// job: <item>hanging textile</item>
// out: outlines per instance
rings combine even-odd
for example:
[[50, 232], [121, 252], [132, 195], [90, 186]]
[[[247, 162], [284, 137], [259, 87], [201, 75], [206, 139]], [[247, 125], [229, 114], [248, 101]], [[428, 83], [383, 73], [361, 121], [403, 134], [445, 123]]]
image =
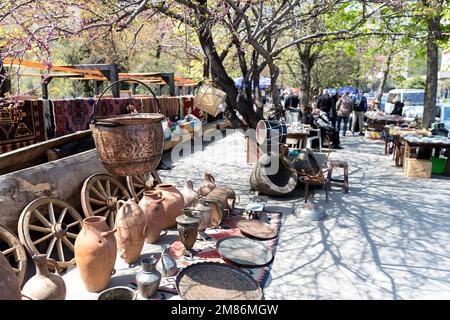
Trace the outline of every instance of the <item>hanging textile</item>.
[[44, 119], [43, 104], [42, 100], [27, 100], [19, 103], [16, 108], [11, 108], [5, 105], [5, 106], [0, 107], [0, 142], [1, 152], [7, 152], [45, 140], [45, 124]]

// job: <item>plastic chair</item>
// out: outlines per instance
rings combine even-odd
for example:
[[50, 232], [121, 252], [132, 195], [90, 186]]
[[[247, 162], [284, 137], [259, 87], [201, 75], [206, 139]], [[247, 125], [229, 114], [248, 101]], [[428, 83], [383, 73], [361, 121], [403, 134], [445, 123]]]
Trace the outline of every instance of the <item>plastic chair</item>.
[[314, 136], [307, 139], [307, 143], [306, 147], [310, 149], [313, 149], [311, 148], [312, 144], [312, 141], [317, 140], [319, 141], [319, 152], [322, 152], [322, 146], [321, 133], [320, 129], [311, 129], [310, 132], [317, 132], [317, 136]]

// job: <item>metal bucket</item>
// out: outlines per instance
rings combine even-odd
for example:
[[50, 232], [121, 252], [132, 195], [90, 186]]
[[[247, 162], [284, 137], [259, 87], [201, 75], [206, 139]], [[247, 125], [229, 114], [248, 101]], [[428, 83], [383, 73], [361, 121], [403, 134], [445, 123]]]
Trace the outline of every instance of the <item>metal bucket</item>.
[[[95, 118], [95, 108], [104, 94], [114, 83], [113, 83], [103, 91], [94, 105], [91, 115], [92, 120], [90, 125], [99, 157], [100, 161], [111, 174], [118, 176], [131, 176], [143, 174], [153, 171], [159, 163], [163, 152], [164, 142], [162, 123], [165, 115], [158, 113], [126, 114], [122, 115]], [[153, 92], [146, 84], [136, 80], [130, 79], [124, 79], [116, 82], [127, 81], [139, 82], [147, 87], [155, 98], [159, 110], [159, 103]]]

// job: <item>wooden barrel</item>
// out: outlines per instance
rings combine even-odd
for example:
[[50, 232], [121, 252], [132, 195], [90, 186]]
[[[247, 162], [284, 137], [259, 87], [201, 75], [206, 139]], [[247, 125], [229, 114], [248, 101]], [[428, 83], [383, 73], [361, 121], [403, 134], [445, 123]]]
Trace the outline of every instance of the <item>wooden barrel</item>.
[[111, 174], [118, 176], [131, 176], [143, 174], [153, 171], [160, 161], [163, 152], [164, 142], [162, 125], [163, 115], [155, 113], [141, 113], [115, 116], [100, 118], [90, 124], [100, 161]]
[[287, 127], [285, 123], [281, 121], [275, 120], [260, 120], [257, 125], [256, 130], [256, 139], [258, 143], [262, 145], [266, 143], [268, 144], [275, 145], [285, 143], [286, 139], [287, 131]]

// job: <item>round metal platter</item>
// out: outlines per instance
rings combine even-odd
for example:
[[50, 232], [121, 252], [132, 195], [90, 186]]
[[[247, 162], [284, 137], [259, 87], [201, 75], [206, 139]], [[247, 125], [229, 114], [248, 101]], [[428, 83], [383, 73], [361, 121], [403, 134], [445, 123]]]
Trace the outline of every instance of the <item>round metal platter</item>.
[[217, 250], [222, 257], [222, 258], [240, 266], [251, 267], [256, 267], [263, 266], [271, 262], [273, 258], [272, 252], [262, 242], [239, 236], [228, 236], [217, 241], [216, 246]]
[[191, 265], [182, 270], [178, 275], [176, 281], [176, 288], [181, 298], [185, 300], [263, 300], [263, 295], [262, 290], [254, 279], [248, 274], [233, 266], [221, 263], [211, 262], [204, 262]]
[[275, 238], [277, 236], [277, 232], [270, 224], [257, 220], [242, 220], [238, 221], [236, 225], [244, 235], [248, 235], [255, 238], [263, 240], [267, 240]]

